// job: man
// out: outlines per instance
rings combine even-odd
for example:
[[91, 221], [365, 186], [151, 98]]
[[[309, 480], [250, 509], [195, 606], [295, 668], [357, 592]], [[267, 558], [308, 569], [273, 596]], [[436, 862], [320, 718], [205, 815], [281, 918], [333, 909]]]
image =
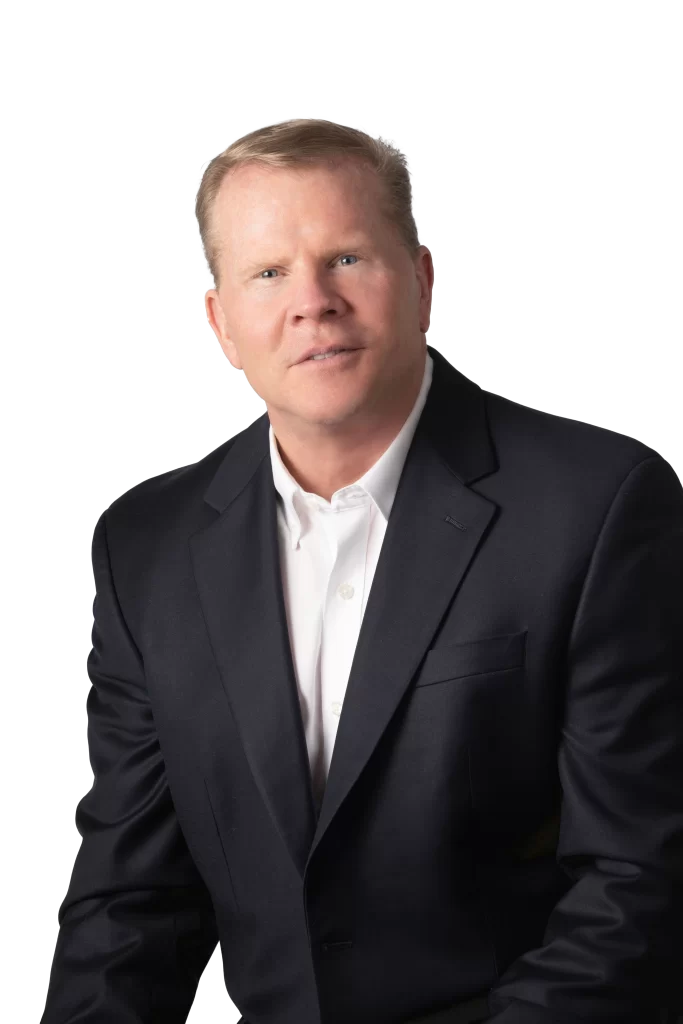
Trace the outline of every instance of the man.
[[391, 145], [326, 121], [296, 120], [250, 133], [210, 163], [202, 182], [196, 208], [215, 287], [206, 294], [207, 316], [226, 355], [265, 402], [267, 413], [197, 463], [142, 482], [112, 503], [96, 524], [92, 545], [96, 589], [88, 707], [93, 786], [77, 807], [81, 845], [64, 902], [43, 1024], [185, 1021], [203, 968], [220, 939], [227, 990], [248, 1024], [457, 1024], [486, 1019], [493, 1024], [661, 1024], [674, 1019], [683, 932], [683, 488], [668, 461], [636, 439], [517, 404], [478, 387], [427, 343], [433, 280], [432, 255], [416, 238], [405, 159]]

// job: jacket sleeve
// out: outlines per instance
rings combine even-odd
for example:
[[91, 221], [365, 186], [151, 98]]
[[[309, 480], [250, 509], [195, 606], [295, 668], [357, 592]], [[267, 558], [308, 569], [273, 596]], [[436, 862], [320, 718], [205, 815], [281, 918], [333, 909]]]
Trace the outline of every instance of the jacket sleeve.
[[186, 1020], [202, 972], [217, 943], [217, 928], [209, 895], [189, 853], [176, 818], [146, 690], [142, 660], [125, 623], [112, 578], [108, 549], [105, 511], [97, 522], [92, 543], [92, 560], [96, 586], [92, 646], [87, 665], [91, 686], [87, 700], [88, 742], [94, 784], [76, 807], [76, 823], [81, 839], [68, 890], [58, 912], [59, 929], [41, 1024], [157, 1024], [177, 1024]]
[[680, 971], [683, 966], [683, 487], [669, 463], [656, 453], [637, 464], [624, 479], [610, 506], [593, 551], [569, 639], [564, 715], [557, 759], [563, 795], [557, 861], [574, 883], [550, 914], [542, 944], [514, 961], [489, 993], [490, 1024], [538, 1024], [618, 1021], [622, 1024], [654, 1024], [671, 1019], [662, 1008], [683, 1006]]

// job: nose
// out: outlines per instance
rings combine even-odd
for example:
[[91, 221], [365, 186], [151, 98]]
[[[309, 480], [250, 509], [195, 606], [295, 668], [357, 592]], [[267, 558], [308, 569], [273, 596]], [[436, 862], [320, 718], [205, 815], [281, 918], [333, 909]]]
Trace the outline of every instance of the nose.
[[334, 287], [332, 282], [324, 271], [310, 270], [296, 274], [291, 296], [291, 311], [293, 319], [297, 320], [306, 319], [317, 320], [333, 318], [344, 311], [345, 303]]

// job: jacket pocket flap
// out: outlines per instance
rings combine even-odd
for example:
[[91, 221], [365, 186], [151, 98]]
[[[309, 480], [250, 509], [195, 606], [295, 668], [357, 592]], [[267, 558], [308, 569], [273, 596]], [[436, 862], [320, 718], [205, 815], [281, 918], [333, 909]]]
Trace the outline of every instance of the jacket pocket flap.
[[517, 668], [521, 667], [524, 661], [527, 630], [520, 632], [479, 638], [450, 645], [436, 647], [429, 650], [415, 682], [415, 687], [459, 677]]

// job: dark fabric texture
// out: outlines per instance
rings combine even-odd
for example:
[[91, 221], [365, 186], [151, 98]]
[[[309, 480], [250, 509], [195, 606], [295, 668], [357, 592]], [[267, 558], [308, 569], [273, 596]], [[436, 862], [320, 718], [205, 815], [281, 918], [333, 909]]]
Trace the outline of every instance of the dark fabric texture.
[[266, 414], [203, 459], [140, 483], [112, 502], [95, 525], [92, 552], [96, 590], [87, 704], [93, 785], [75, 810], [81, 844], [58, 916], [60, 926], [42, 1024], [179, 1024], [186, 1019], [202, 970], [220, 941], [227, 991], [248, 1024], [395, 1024], [432, 1019], [484, 994], [490, 1024], [664, 1024], [683, 1006], [679, 981], [683, 958], [683, 488], [669, 462], [635, 438], [521, 405], [479, 388], [430, 346], [435, 375], [397, 490], [352, 665], [322, 807], [316, 812], [285, 616]]

